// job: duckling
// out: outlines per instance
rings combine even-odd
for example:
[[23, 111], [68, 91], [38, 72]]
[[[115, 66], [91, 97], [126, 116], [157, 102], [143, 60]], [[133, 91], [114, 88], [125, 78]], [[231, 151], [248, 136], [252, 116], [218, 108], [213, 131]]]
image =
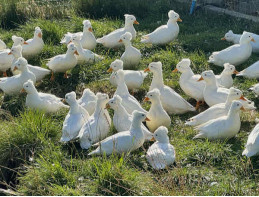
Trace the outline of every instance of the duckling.
[[21, 92], [25, 92], [27, 93], [26, 100], [26, 104], [25, 102], [26, 107], [37, 110], [41, 110], [46, 112], [49, 113], [54, 113], [62, 109], [63, 108], [70, 108], [61, 101], [62, 99], [55, 96], [56, 95], [46, 93], [38, 92], [33, 83], [33, 81], [29, 80], [28, 81], [24, 83], [23, 88], [21, 91]]
[[232, 101], [232, 103], [228, 113], [226, 116], [222, 116], [218, 118], [214, 119], [211, 120], [199, 126], [195, 127], [195, 130], [199, 131], [199, 135], [198, 133], [194, 138], [194, 139], [199, 138], [207, 138], [210, 140], [222, 139], [231, 138], [233, 137], [239, 132], [241, 124], [240, 119], [240, 109], [244, 110], [242, 103], [239, 101]]
[[179, 27], [177, 23], [178, 22], [182, 22], [182, 21], [179, 16], [175, 11], [171, 10], [168, 13], [169, 21], [168, 19], [167, 25], [163, 25], [159, 27], [154, 31], [151, 33], [147, 35], [144, 35], [141, 40], [142, 43], [149, 43], [157, 45], [162, 45], [167, 44], [175, 40], [177, 37], [179, 33]]
[[64, 78], [68, 78], [67, 74], [67, 70], [74, 68], [77, 64], [77, 59], [74, 54], [79, 55], [76, 48], [74, 44], [70, 43], [67, 48], [67, 50], [66, 54], [58, 55], [49, 59], [49, 61], [47, 64], [47, 65], [50, 69], [52, 72], [51, 80], [53, 81], [54, 79], [54, 72], [64, 72]]
[[105, 108], [106, 105], [109, 100], [109, 96], [106, 94], [98, 93], [96, 94], [97, 100], [96, 108], [94, 113], [85, 123], [82, 127], [80, 131], [79, 136], [80, 145], [82, 149], [87, 149], [91, 147], [91, 145], [95, 143], [104, 139], [108, 135], [110, 128], [111, 124], [111, 120], [109, 114]]
[[163, 126], [169, 128], [171, 124], [171, 119], [165, 110], [163, 109], [160, 98], [161, 95], [158, 89], [156, 88], [148, 92], [144, 100], [145, 101], [149, 101], [151, 102], [151, 106], [149, 112], [148, 110], [147, 117], [151, 120], [147, 122], [147, 126], [151, 132], [154, 132], [158, 127]]
[[170, 143], [168, 135], [168, 130], [166, 127], [162, 126], [161, 126], [155, 131], [154, 136], [154, 140], [155, 138], [156, 142], [150, 146], [147, 152], [146, 157], [149, 163], [153, 168], [157, 170], [164, 169], [175, 162], [175, 158], [176, 156], [174, 147]]
[[176, 72], [178, 71], [182, 73], [180, 77], [179, 83], [181, 88], [185, 93], [187, 95], [193, 98], [197, 101], [196, 104], [196, 109], [198, 109], [201, 103], [205, 102], [204, 101], [203, 91], [205, 86], [205, 82], [197, 80], [200, 78], [200, 75], [195, 75], [190, 67], [191, 63], [190, 59], [182, 59], [176, 66], [176, 68], [171, 72]]
[[160, 91], [161, 96], [160, 97], [162, 104], [163, 107], [168, 114], [181, 114], [185, 113], [189, 111], [195, 111], [196, 109], [171, 88], [165, 85], [164, 84], [163, 80], [162, 67], [162, 63], [160, 62], [153, 62], [149, 64], [148, 68], [143, 71], [147, 71], [146, 72], [150, 71], [153, 73], [153, 77], [149, 91], [150, 91], [156, 88]]
[[89, 153], [88, 155], [99, 155], [104, 154], [109, 155], [117, 153], [119, 154], [126, 153], [133, 151], [141, 147], [145, 141], [145, 137], [142, 128], [141, 124], [144, 120], [148, 121], [149, 119], [147, 118], [145, 113], [141, 112], [135, 110], [132, 114], [133, 118], [131, 126], [129, 130], [117, 133], [95, 144], [95, 146], [99, 147], [95, 150]]
[[111, 76], [110, 77], [110, 82], [113, 86], [117, 87], [117, 85], [116, 81], [114, 77], [115, 73], [120, 69], [124, 71], [124, 76], [125, 82], [129, 90], [132, 90], [134, 93], [134, 90], [139, 89], [141, 85], [142, 85], [144, 80], [148, 74], [143, 71], [126, 70], [123, 70], [123, 66], [123, 61], [118, 59], [117, 59], [111, 63], [110, 68], [106, 71], [108, 72], [112, 72]]
[[124, 44], [125, 48], [125, 50], [120, 59], [123, 61], [123, 64], [125, 68], [131, 68], [131, 69], [136, 67], [139, 63], [141, 58], [141, 51], [136, 48], [132, 46], [131, 42], [132, 36], [130, 32], [127, 32], [121, 36], [119, 42], [122, 42]]
[[96, 107], [96, 103], [97, 99], [95, 94], [88, 88], [87, 88], [85, 89], [84, 89], [82, 97], [78, 100], [78, 103], [87, 110], [90, 116], [94, 113]]
[[114, 48], [121, 47], [122, 45], [122, 43], [118, 42], [120, 39], [121, 35], [125, 34], [126, 32], [130, 32], [132, 36], [132, 39], [135, 39], [136, 35], [136, 31], [133, 25], [134, 24], [139, 24], [137, 21], [135, 16], [127, 14], [125, 14], [125, 26], [122, 28], [116, 30], [101, 38], [97, 39], [97, 43], [99, 43], [103, 45], [105, 47], [110, 48]]
[[19, 70], [21, 71], [21, 74], [15, 76], [3, 78], [0, 78], [0, 89], [6, 94], [10, 95], [19, 94], [23, 87], [23, 85], [26, 81], [30, 80], [34, 83], [36, 82], [36, 78], [34, 74], [30, 71], [29, 71], [27, 66], [28, 64], [27, 60], [24, 58], [18, 58], [14, 65], [14, 70], [18, 69]]
[[42, 38], [42, 29], [41, 31], [40, 27], [35, 27], [34, 37], [33, 38], [26, 41], [27, 44], [25, 45], [23, 45], [22, 52], [23, 57], [25, 57], [27, 59], [34, 57], [40, 53], [41, 53], [42, 50], [44, 46], [44, 42]]
[[76, 99], [76, 93], [74, 92], [70, 92], [65, 95], [65, 101], [69, 104], [70, 108], [70, 109], [63, 123], [62, 134], [62, 136], [60, 140], [62, 142], [67, 142], [74, 139], [78, 137], [80, 131], [84, 123], [89, 119], [89, 115], [87, 111], [81, 106], [79, 104]]

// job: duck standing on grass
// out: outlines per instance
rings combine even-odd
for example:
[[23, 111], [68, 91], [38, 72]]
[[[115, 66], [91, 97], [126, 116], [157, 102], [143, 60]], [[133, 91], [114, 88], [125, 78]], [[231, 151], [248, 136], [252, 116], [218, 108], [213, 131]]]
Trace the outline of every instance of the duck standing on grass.
[[44, 42], [42, 38], [42, 29], [41, 31], [40, 27], [35, 27], [34, 37], [33, 38], [26, 41], [27, 44], [25, 45], [23, 45], [22, 52], [23, 57], [25, 57], [27, 59], [34, 57], [40, 53], [41, 53], [42, 50], [44, 46]]
[[175, 151], [174, 147], [170, 143], [168, 135], [168, 130], [166, 127], [162, 126], [160, 126], [154, 133], [153, 135], [156, 142], [150, 146], [147, 152], [146, 157], [149, 163], [153, 168], [157, 170], [164, 169], [175, 162]]
[[198, 80], [200, 77], [200, 75], [195, 75], [190, 67], [191, 63], [190, 59], [182, 59], [176, 66], [176, 68], [171, 72], [176, 72], [178, 71], [182, 73], [180, 77], [179, 83], [181, 88], [185, 93], [187, 95], [193, 98], [197, 101], [196, 104], [196, 109], [198, 109], [201, 103], [205, 102], [204, 101], [203, 91], [205, 86], [205, 82], [199, 81]]
[[[110, 108], [114, 110], [113, 120], [113, 124], [114, 126], [118, 132], [121, 132], [129, 130], [132, 123], [133, 118], [131, 114], [128, 113], [121, 103], [122, 101], [121, 97], [117, 95], [116, 95], [111, 99], [110, 99], [106, 106], [106, 108]], [[146, 141], [147, 140], [151, 140], [151, 139], [153, 136], [151, 132], [142, 124], [142, 129], [144, 133]]]
[[79, 137], [80, 145], [82, 149], [88, 149], [92, 146], [91, 145], [106, 138], [110, 130], [111, 123], [111, 119], [108, 112], [105, 108], [108, 101], [109, 101], [109, 96], [106, 94], [98, 93], [96, 94], [97, 100], [96, 108], [94, 113], [85, 123], [82, 127], [79, 133]]
[[168, 13], [169, 20], [168, 21], [166, 25], [163, 25], [157, 28], [156, 30], [149, 34], [142, 36], [141, 42], [144, 43], [149, 43], [157, 45], [162, 45], [167, 44], [175, 40], [177, 37], [179, 33], [179, 27], [177, 23], [178, 22], [182, 22], [182, 21], [177, 13], [172, 10], [171, 9]]
[[117, 71], [121, 69], [124, 73], [124, 79], [127, 86], [129, 90], [131, 90], [134, 92], [135, 89], [139, 89], [141, 85], [142, 85], [144, 80], [148, 74], [143, 71], [125, 70], [123, 70], [123, 61], [118, 59], [117, 59], [111, 63], [110, 68], [106, 71], [108, 72], [112, 72], [111, 76], [110, 77], [110, 82], [113, 86], [117, 87], [117, 85], [116, 80], [114, 76]]
[[165, 85], [164, 86], [163, 78], [162, 67], [162, 63], [160, 62], [153, 62], [151, 63], [150, 63], [147, 69], [145, 69], [146, 72], [150, 71], [153, 73], [153, 77], [149, 91], [150, 91], [156, 88], [160, 91], [161, 96], [160, 97], [162, 105], [165, 110], [168, 114], [181, 114], [185, 113], [189, 111], [195, 111], [195, 108], [171, 88]]
[[19, 94], [23, 87], [23, 84], [29, 80], [33, 80], [32, 81], [34, 84], [36, 82], [36, 78], [34, 74], [30, 71], [29, 70], [27, 66], [28, 64], [27, 60], [24, 58], [18, 58], [14, 65], [14, 70], [19, 69], [17, 70], [21, 71], [21, 74], [14, 76], [10, 77], [0, 78], [0, 89], [2, 89], [4, 93], [10, 95]]
[[79, 55], [75, 46], [73, 43], [71, 43], [67, 46], [67, 50], [66, 54], [58, 55], [49, 59], [49, 61], [47, 64], [47, 65], [50, 69], [52, 72], [51, 80], [53, 81], [54, 79], [54, 73], [59, 72], [64, 73], [64, 78], [68, 78], [67, 73], [67, 71], [73, 68], [77, 65], [77, 59], [75, 56], [75, 55]]
[[26, 104], [25, 102], [26, 107], [36, 110], [40, 110], [44, 111], [48, 113], [55, 113], [63, 108], [70, 108], [61, 101], [62, 99], [57, 97], [54, 95], [46, 93], [38, 92], [33, 83], [31, 80], [30, 80], [25, 83], [24, 82], [23, 88], [21, 92], [25, 92], [27, 93], [26, 100]]
[[125, 26], [122, 28], [116, 30], [110, 33], [109, 34], [97, 39], [97, 43], [99, 43], [103, 45], [105, 47], [110, 48], [114, 48], [121, 47], [123, 43], [119, 42], [121, 36], [127, 32], [130, 32], [132, 36], [132, 39], [135, 39], [136, 37], [136, 31], [133, 25], [134, 24], [139, 24], [137, 21], [135, 16], [127, 14], [125, 14]]
[[63, 123], [62, 134], [62, 136], [60, 140], [62, 142], [67, 142], [72, 140], [78, 137], [79, 132], [84, 124], [89, 118], [89, 115], [87, 111], [80, 105], [79, 104], [76, 99], [76, 93], [74, 92], [70, 92], [65, 95], [65, 97], [64, 101], [68, 103], [70, 107], [70, 109]]
[[146, 120], [146, 122], [150, 120], [147, 118], [145, 113], [137, 111], [132, 112], [133, 118], [131, 126], [129, 130], [117, 133], [95, 144], [95, 146], [99, 147], [95, 150], [89, 153], [88, 155], [99, 155], [103, 154], [110, 155], [114, 153], [120, 154], [125, 153], [127, 153], [135, 150], [141, 147], [145, 141], [145, 137], [142, 128], [142, 122]]
[[123, 61], [124, 68], [129, 69], [133, 69], [137, 67], [141, 59], [141, 52], [137, 48], [133, 47], [131, 42], [132, 38], [132, 36], [130, 32], [127, 32], [121, 36], [119, 42], [122, 42], [124, 44], [125, 48], [125, 50], [120, 59]]
[[155, 88], [151, 91], [148, 92], [144, 100], [145, 101], [149, 101], [151, 102], [151, 106], [149, 112], [148, 110], [147, 117], [151, 120], [147, 122], [147, 126], [151, 132], [154, 132], [158, 127], [163, 126], [169, 128], [171, 124], [171, 119], [170, 117], [164, 109], [163, 109], [160, 98], [160, 94], [159, 90]]
[[228, 114], [225, 116], [220, 117], [215, 119], [213, 119], [203, 124], [196, 127], [195, 126], [195, 130], [199, 131], [199, 135], [198, 133], [194, 138], [208, 138], [209, 140], [224, 139], [232, 138], [233, 137], [239, 132], [241, 124], [240, 119], [240, 109], [244, 110], [244, 109], [240, 101], [233, 101], [229, 110]]

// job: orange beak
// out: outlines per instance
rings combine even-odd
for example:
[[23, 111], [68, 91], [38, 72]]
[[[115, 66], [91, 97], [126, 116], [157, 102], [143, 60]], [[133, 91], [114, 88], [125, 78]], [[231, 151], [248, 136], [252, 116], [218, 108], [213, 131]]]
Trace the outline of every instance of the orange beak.
[[93, 32], [92, 28], [90, 27], [87, 29], [91, 32]]
[[8, 54], [8, 55], [12, 55], [12, 54], [11, 50]]
[[74, 53], [74, 54], [79, 55], [78, 51], [76, 50]]
[[107, 102], [106, 107], [106, 109], [110, 109], [110, 106]]
[[178, 22], [182, 22], [182, 19], [180, 18], [177, 19]]
[[18, 68], [15, 66], [13, 70], [14, 71], [16, 71]]
[[255, 42], [254, 38], [252, 38], [251, 41], [254, 42]]
[[155, 141], [155, 138], [153, 137], [149, 140], [151, 141]]
[[117, 42], [121, 43], [122, 41], [122, 39], [121, 39]]
[[240, 109], [244, 111], [245, 111], [245, 108], [242, 106]]
[[146, 121], [150, 121], [150, 119], [146, 117], [145, 120]]
[[38, 33], [38, 37], [41, 38], [42, 38], [42, 33]]
[[199, 80], [197, 81], [201, 81], [204, 80], [202, 76], [201, 76]]
[[232, 73], [234, 74], [238, 74], [240, 73], [236, 70]]
[[149, 72], [150, 70], [151, 69], [147, 68], [143, 71], [145, 72]]
[[26, 45], [28, 44], [25, 40], [23, 44], [27, 44]]
[[139, 22], [135, 20], [134, 23], [135, 24], [137, 24], [138, 26]]
[[68, 43], [68, 44], [72, 43], [71, 39]]
[[151, 100], [147, 97], [145, 97], [143, 101], [145, 102]]
[[222, 40], [226, 40], [226, 38], [224, 37], [222, 38], [220, 39]]
[[22, 93], [26, 92], [24, 88], [19, 92]]
[[178, 69], [176, 68], [172, 71], [173, 73], [178, 72]]
[[243, 95], [242, 95], [240, 98], [240, 100], [248, 101], [247, 100]]
[[108, 72], [112, 72], [114, 70], [110, 67], [107, 71]]

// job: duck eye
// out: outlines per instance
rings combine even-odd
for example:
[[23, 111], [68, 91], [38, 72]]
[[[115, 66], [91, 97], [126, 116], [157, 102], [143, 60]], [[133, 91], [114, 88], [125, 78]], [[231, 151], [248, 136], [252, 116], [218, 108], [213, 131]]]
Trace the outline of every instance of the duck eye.
[[113, 66], [116, 67], [116, 66], [117, 65]]
[[150, 95], [151, 97], [153, 96], [151, 95]]
[[144, 114], [142, 114], [142, 117], [144, 117]]
[[205, 73], [204, 76], [207, 76]]
[[112, 102], [111, 102], [112, 104], [114, 103]]
[[239, 104], [236, 105], [239, 106]]

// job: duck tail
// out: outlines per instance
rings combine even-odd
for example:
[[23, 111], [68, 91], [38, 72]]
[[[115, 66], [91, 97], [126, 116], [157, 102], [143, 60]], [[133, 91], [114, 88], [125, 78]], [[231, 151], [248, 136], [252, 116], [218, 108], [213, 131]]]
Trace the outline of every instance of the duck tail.
[[104, 43], [104, 37], [100, 38], [99, 37], [96, 41], [96, 42], [101, 44]]
[[149, 37], [148, 35], [144, 35], [143, 37], [142, 35], [141, 42], [142, 43], [149, 43], [150, 38]]
[[98, 147], [97, 149], [89, 153], [88, 156], [94, 155], [98, 155], [102, 152], [100, 152], [100, 148]]
[[143, 71], [140, 71], [143, 78], [144, 80], [148, 75], [148, 73]]
[[185, 124], [185, 125], [192, 126], [196, 126], [196, 121], [194, 119], [190, 119], [186, 121]]
[[235, 76], [245, 76], [245, 70], [241, 71]]
[[194, 139], [203, 138], [207, 137], [202, 133], [201, 133], [197, 134], [197, 135], [192, 138]]
[[257, 154], [257, 151], [252, 150], [248, 150], [247, 148], [243, 151], [242, 155], [247, 157], [251, 157]]

